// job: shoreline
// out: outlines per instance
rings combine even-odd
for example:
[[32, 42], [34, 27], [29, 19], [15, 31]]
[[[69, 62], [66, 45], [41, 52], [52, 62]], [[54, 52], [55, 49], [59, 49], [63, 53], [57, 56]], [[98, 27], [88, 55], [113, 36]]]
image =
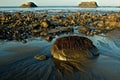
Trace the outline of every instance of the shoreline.
[[[30, 41], [28, 43], [24, 44], [20, 42], [13, 42], [15, 41], [5, 43], [1, 45], [0, 46], [1, 47], [3, 48], [0, 48], [0, 65], [3, 65], [10, 64], [16, 61], [27, 58], [28, 57], [32, 56], [35, 57], [33, 56], [37, 54], [41, 54], [45, 53], [41, 50], [45, 47], [47, 47], [47, 45], [51, 45], [52, 44], [45, 41], [34, 40]], [[11, 46], [7, 47], [9, 46], [7, 45], [13, 45]]]

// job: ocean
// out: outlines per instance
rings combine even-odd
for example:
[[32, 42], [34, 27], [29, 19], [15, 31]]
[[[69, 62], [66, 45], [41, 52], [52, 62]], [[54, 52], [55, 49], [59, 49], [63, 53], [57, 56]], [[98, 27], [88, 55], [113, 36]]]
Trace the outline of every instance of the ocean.
[[[74, 29], [75, 32], [71, 34], [68, 34], [56, 35], [54, 39], [50, 42], [47, 41], [41, 37], [34, 37], [27, 40], [28, 42], [25, 44], [22, 43], [17, 41], [4, 41], [0, 40], [0, 80], [120, 80], [120, 75], [119, 77], [120, 71], [120, 30], [114, 30], [108, 33], [104, 33], [97, 35], [91, 36], [87, 36], [80, 34]], [[64, 62], [53, 59], [50, 51], [51, 47], [56, 39], [60, 37], [67, 36], [74, 36], [72, 35], [79, 36], [83, 36], [88, 38], [93, 41], [93, 44], [98, 48], [100, 55], [95, 59], [87, 61], [79, 62], [80, 63], [74, 62]], [[29, 8], [9, 7], [0, 7], [0, 12], [8, 12], [27, 11], [40, 12], [44, 11], [56, 13], [59, 12], [67, 12], [72, 13], [70, 12], [85, 11], [92, 12], [96, 11], [103, 12], [120, 12], [120, 8], [114, 7], [108, 7], [88, 8], [80, 8], [76, 6], [40, 6], [36, 8]], [[47, 55], [50, 57], [46, 60], [40, 61], [35, 60], [34, 57], [36, 55]]]
[[101, 11], [108, 12], [109, 11], [120, 12], [120, 8], [118, 8], [115, 6], [110, 7], [106, 7], [102, 6], [104, 7], [92, 8], [80, 8], [77, 6], [41, 6], [34, 8], [22, 8], [14, 6], [9, 6], [3, 7], [5, 6], [0, 6], [0, 11], [34, 11], [47, 10], [54, 10], [52, 11], [56, 10], [61, 11], [62, 10], [69, 11], [67, 10], [74, 11]]

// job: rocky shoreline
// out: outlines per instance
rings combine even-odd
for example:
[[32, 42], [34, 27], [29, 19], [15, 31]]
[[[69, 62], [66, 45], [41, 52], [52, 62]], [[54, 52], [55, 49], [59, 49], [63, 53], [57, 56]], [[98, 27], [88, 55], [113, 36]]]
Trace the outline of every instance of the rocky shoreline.
[[120, 12], [110, 12], [102, 13], [95, 11], [97, 12], [83, 12], [77, 11], [79, 12], [64, 14], [66, 13], [50, 14], [46, 12], [47, 13], [35, 13], [31, 11], [27, 12], [23, 12], [22, 11], [18, 12], [0, 12], [0, 40], [14, 40], [21, 41], [24, 43], [26, 43], [28, 38], [33, 37], [39, 37], [41, 36], [46, 39], [44, 40], [51, 41], [54, 36], [60, 34], [65, 33], [69, 33], [74, 32], [73, 28], [77, 26], [78, 28], [78, 32], [90, 36], [96, 35], [101, 33], [105, 33], [115, 29], [119, 29], [120, 27]]

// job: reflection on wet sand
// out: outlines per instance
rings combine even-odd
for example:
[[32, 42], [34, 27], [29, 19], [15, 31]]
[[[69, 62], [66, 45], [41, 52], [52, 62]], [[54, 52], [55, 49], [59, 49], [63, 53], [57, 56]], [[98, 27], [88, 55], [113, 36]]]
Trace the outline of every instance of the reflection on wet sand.
[[[92, 61], [94, 61], [98, 59], [96, 58], [91, 60], [87, 59], [82, 59], [74, 61], [61, 61], [53, 58], [53, 60], [57, 73], [59, 76], [60, 77], [62, 78], [58, 80], [72, 80], [70, 79], [75, 80], [92, 80], [93, 79], [94, 80], [94, 77], [96, 76], [91, 76], [91, 73], [87, 70], [90, 70], [88, 68], [92, 65]], [[99, 79], [95, 78], [97, 80], [102, 80], [100, 79]]]
[[[104, 49], [100, 47], [97, 48], [100, 50], [100, 56], [94, 59], [88, 60], [90, 59], [84, 60], [86, 59], [82, 59], [75, 61], [60, 61], [55, 59], [51, 57], [50, 56], [47, 60], [39, 61], [34, 59], [34, 57], [36, 54], [30, 56], [23, 59], [18, 60], [10, 64], [5, 64], [7, 65], [0, 66], [0, 79], [3, 80], [115, 80], [119, 80], [120, 69], [118, 68], [120, 65], [120, 60], [117, 58], [112, 56], [116, 55], [117, 57], [118, 53], [119, 52], [114, 51], [114, 48], [110, 50], [114, 52], [114, 54], [108, 50], [107, 47], [104, 46]], [[43, 45], [37, 53], [38, 55], [38, 52], [41, 56], [41, 53], [44, 53], [44, 55], [49, 55], [51, 54], [49, 50], [50, 49], [50, 45], [46, 44], [48, 45]], [[34, 43], [28, 43], [34, 45], [39, 45], [43, 43], [36, 42]], [[105, 44], [107, 43], [103, 40], [102, 40], [101, 36], [99, 36], [100, 40], [104, 42]], [[94, 37], [94, 41], [98, 39], [98, 35], [95, 40], [95, 38]], [[100, 45], [98, 46], [102, 46], [104, 45]], [[109, 53], [111, 56], [108, 55]], [[103, 55], [106, 54], [108, 54], [107, 55]], [[100, 42], [99, 44], [101, 44]], [[107, 51], [104, 51], [105, 50]]]

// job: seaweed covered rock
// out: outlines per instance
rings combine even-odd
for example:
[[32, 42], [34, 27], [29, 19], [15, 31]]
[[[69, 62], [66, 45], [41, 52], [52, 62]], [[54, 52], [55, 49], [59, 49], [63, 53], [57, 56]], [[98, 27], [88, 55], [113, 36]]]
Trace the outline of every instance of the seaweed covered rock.
[[88, 59], [93, 58], [99, 55], [98, 50], [93, 44], [92, 41], [87, 38], [78, 36], [69, 36], [67, 37], [63, 37], [59, 38], [56, 40], [51, 48], [51, 53], [53, 57], [54, 58], [65, 61], [71, 61], [83, 59]]
[[108, 30], [112, 30], [118, 28], [120, 28], [120, 16], [112, 14], [113, 15], [108, 16], [108, 17], [105, 22], [105, 25]]
[[79, 7], [84, 8], [94, 8], [98, 7], [97, 3], [93, 1], [89, 2], [81, 2], [79, 5]]
[[20, 7], [25, 8], [33, 7], [37, 7], [37, 5], [35, 3], [31, 2], [27, 2], [23, 3]]
[[78, 32], [80, 32], [84, 34], [89, 34], [91, 29], [88, 27], [80, 27], [78, 30]]

